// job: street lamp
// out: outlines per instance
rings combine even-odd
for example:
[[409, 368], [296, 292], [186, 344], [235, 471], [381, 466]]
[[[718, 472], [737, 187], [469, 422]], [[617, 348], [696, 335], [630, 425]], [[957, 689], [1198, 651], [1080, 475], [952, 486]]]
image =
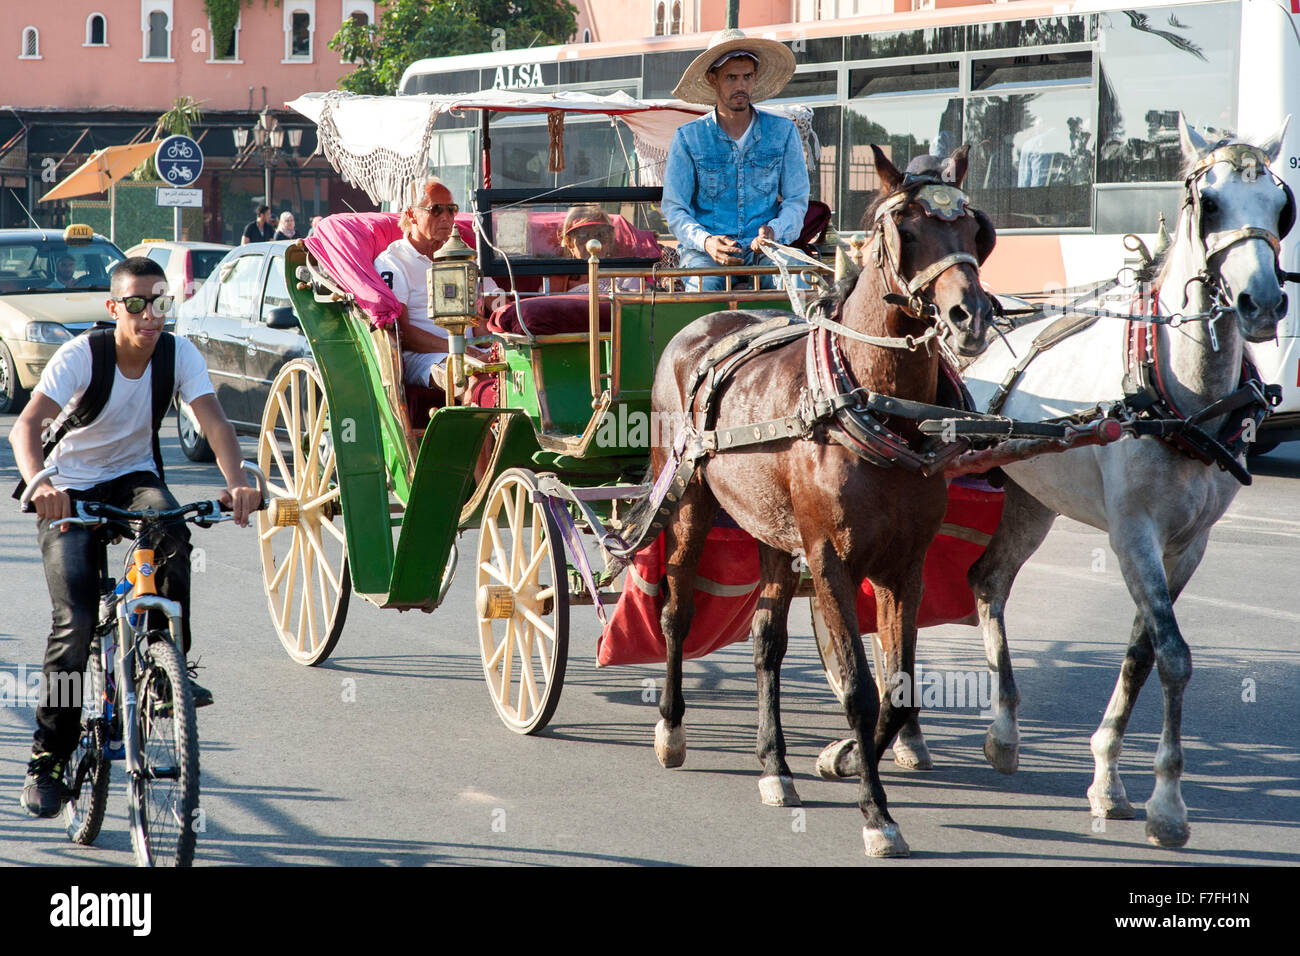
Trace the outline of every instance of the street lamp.
[[[271, 172], [279, 159], [285, 143], [286, 131], [268, 108], [264, 108], [251, 130], [244, 128], [237, 128], [232, 131], [235, 147], [241, 154], [248, 146], [251, 132], [254, 148], [260, 152], [260, 157], [264, 170], [264, 183], [265, 203], [268, 207], [272, 205], [271, 188]], [[303, 132], [301, 128], [288, 129], [288, 139], [290, 148], [296, 151], [301, 143]]]

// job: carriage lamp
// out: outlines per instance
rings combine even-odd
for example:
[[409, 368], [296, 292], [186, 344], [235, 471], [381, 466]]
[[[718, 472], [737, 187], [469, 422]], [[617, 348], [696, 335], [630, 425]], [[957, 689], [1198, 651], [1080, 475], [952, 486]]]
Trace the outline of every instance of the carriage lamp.
[[461, 240], [454, 229], [452, 234], [443, 246], [433, 254], [433, 263], [428, 274], [428, 291], [430, 318], [436, 325], [448, 332], [448, 373], [453, 387], [448, 389], [447, 402], [454, 405], [453, 390], [463, 388], [467, 381], [464, 368], [465, 352], [465, 330], [474, 325], [477, 319], [475, 310], [478, 279], [478, 271], [474, 259], [474, 251]]

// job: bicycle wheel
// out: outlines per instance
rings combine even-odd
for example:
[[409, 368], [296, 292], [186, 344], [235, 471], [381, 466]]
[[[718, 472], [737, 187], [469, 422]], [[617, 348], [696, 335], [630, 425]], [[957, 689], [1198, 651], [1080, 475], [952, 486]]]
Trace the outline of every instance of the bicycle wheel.
[[142, 773], [132, 775], [129, 784], [130, 824], [133, 848], [140, 866], [189, 866], [193, 858], [196, 836], [195, 826], [199, 802], [199, 754], [195, 711], [186, 669], [175, 646], [165, 639], [154, 642], [143, 651], [136, 680]]
[[107, 737], [104, 719], [93, 718], [83, 723], [78, 745], [69, 762], [72, 798], [63, 805], [63, 817], [67, 834], [72, 842], [85, 845], [91, 845], [99, 834], [107, 806], [111, 763], [106, 753]]
[[99, 662], [98, 637], [91, 646], [91, 655], [87, 670], [89, 685], [83, 708], [81, 731], [77, 747], [68, 762], [71, 799], [63, 805], [63, 818], [69, 839], [75, 843], [86, 845], [92, 844], [99, 834], [107, 806], [111, 763], [107, 755], [108, 738], [106, 722], [101, 711], [96, 712], [91, 709], [103, 699], [103, 676]]

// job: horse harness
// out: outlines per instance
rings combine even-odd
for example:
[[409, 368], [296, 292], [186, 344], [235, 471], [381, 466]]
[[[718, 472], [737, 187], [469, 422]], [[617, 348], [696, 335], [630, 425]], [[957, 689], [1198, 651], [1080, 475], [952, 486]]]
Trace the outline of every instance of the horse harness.
[[[1124, 342], [1124, 398], [1118, 402], [1104, 403], [1089, 413], [1070, 417], [1076, 420], [1112, 415], [1121, 419], [1135, 436], [1155, 436], [1176, 450], [1207, 465], [1213, 463], [1245, 485], [1251, 484], [1251, 475], [1236, 461], [1249, 445], [1248, 433], [1253, 434], [1282, 397], [1281, 386], [1265, 384], [1252, 360], [1244, 352], [1237, 389], [1189, 417], [1179, 410], [1163, 380], [1156, 324], [1180, 325], [1179, 317], [1160, 316], [1158, 289], [1152, 288], [1135, 296]], [[1191, 209], [1193, 229], [1205, 248], [1205, 267], [1190, 282], [1199, 280], [1216, 300], [1224, 298], [1218, 276], [1209, 272], [1209, 260], [1237, 243], [1253, 240], [1267, 241], [1277, 257], [1281, 238], [1287, 235], [1296, 220], [1296, 201], [1290, 188], [1271, 170], [1264, 152], [1248, 144], [1232, 143], [1216, 147], [1192, 167], [1185, 182], [1187, 196], [1183, 205]], [[1265, 170], [1285, 192], [1286, 201], [1279, 219], [1278, 233], [1258, 227], [1244, 227], [1208, 237], [1201, 232], [1200, 178], [1207, 169], [1225, 161], [1247, 177]], [[1107, 312], [1091, 311], [1082, 315], [1064, 315], [1036, 336], [1025, 356], [1009, 369], [990, 402], [989, 413], [998, 414], [1018, 379], [1036, 356], [1091, 326]], [[1242, 419], [1228, 418], [1214, 436], [1202, 429], [1201, 424], [1240, 410], [1247, 412]], [[1211, 323], [1232, 308], [1219, 303], [1208, 313]], [[1279, 279], [1296, 281], [1300, 276], [1279, 271]], [[1217, 339], [1210, 324], [1213, 347], [1217, 349]]]
[[[941, 334], [933, 325], [923, 336], [887, 337], [866, 335], [839, 323], [842, 302], [832, 307], [829, 297], [813, 302], [808, 320], [773, 310], [753, 312], [765, 320], [728, 334], [708, 348], [689, 380], [685, 409], [702, 420], [699, 427], [689, 422], [677, 432], [668, 462], [645, 499], [629, 515], [624, 527], [632, 529], [629, 541], [611, 534], [602, 543], [616, 559], [628, 559], [661, 532], [673, 515], [702, 458], [736, 449], [788, 439], [833, 440], [874, 466], [903, 468], [928, 477], [942, 473], [945, 464], [972, 447], [966, 438], [922, 434], [914, 445], [889, 424], [889, 419], [915, 421], [969, 419], [1011, 433], [1009, 420], [979, 414], [957, 373], [941, 359], [941, 388], [954, 403], [949, 407], [886, 396], [863, 388], [854, 378], [837, 339], [844, 335], [882, 347], [915, 350]], [[900, 238], [892, 214], [915, 200], [928, 216], [949, 221], [974, 213], [964, 192], [929, 176], [907, 176], [898, 194], [885, 200], [877, 211], [873, 233], [877, 240], [875, 262], [887, 290], [886, 301], [916, 318], [928, 314], [920, 295], [948, 269], [961, 264], [980, 265], [970, 253], [950, 253], [907, 281], [898, 272]], [[741, 366], [756, 357], [804, 338], [806, 380], [794, 415], [718, 429], [718, 394]], [[814, 433], [818, 426], [824, 427], [824, 437]]]

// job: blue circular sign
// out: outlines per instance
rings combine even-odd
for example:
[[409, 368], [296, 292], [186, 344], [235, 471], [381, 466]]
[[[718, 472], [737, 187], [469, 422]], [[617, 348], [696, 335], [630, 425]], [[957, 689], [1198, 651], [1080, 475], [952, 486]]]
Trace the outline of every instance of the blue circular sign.
[[155, 166], [160, 177], [171, 186], [190, 186], [196, 182], [203, 170], [203, 154], [197, 142], [188, 136], [180, 135], [172, 135], [161, 141], [155, 153]]

